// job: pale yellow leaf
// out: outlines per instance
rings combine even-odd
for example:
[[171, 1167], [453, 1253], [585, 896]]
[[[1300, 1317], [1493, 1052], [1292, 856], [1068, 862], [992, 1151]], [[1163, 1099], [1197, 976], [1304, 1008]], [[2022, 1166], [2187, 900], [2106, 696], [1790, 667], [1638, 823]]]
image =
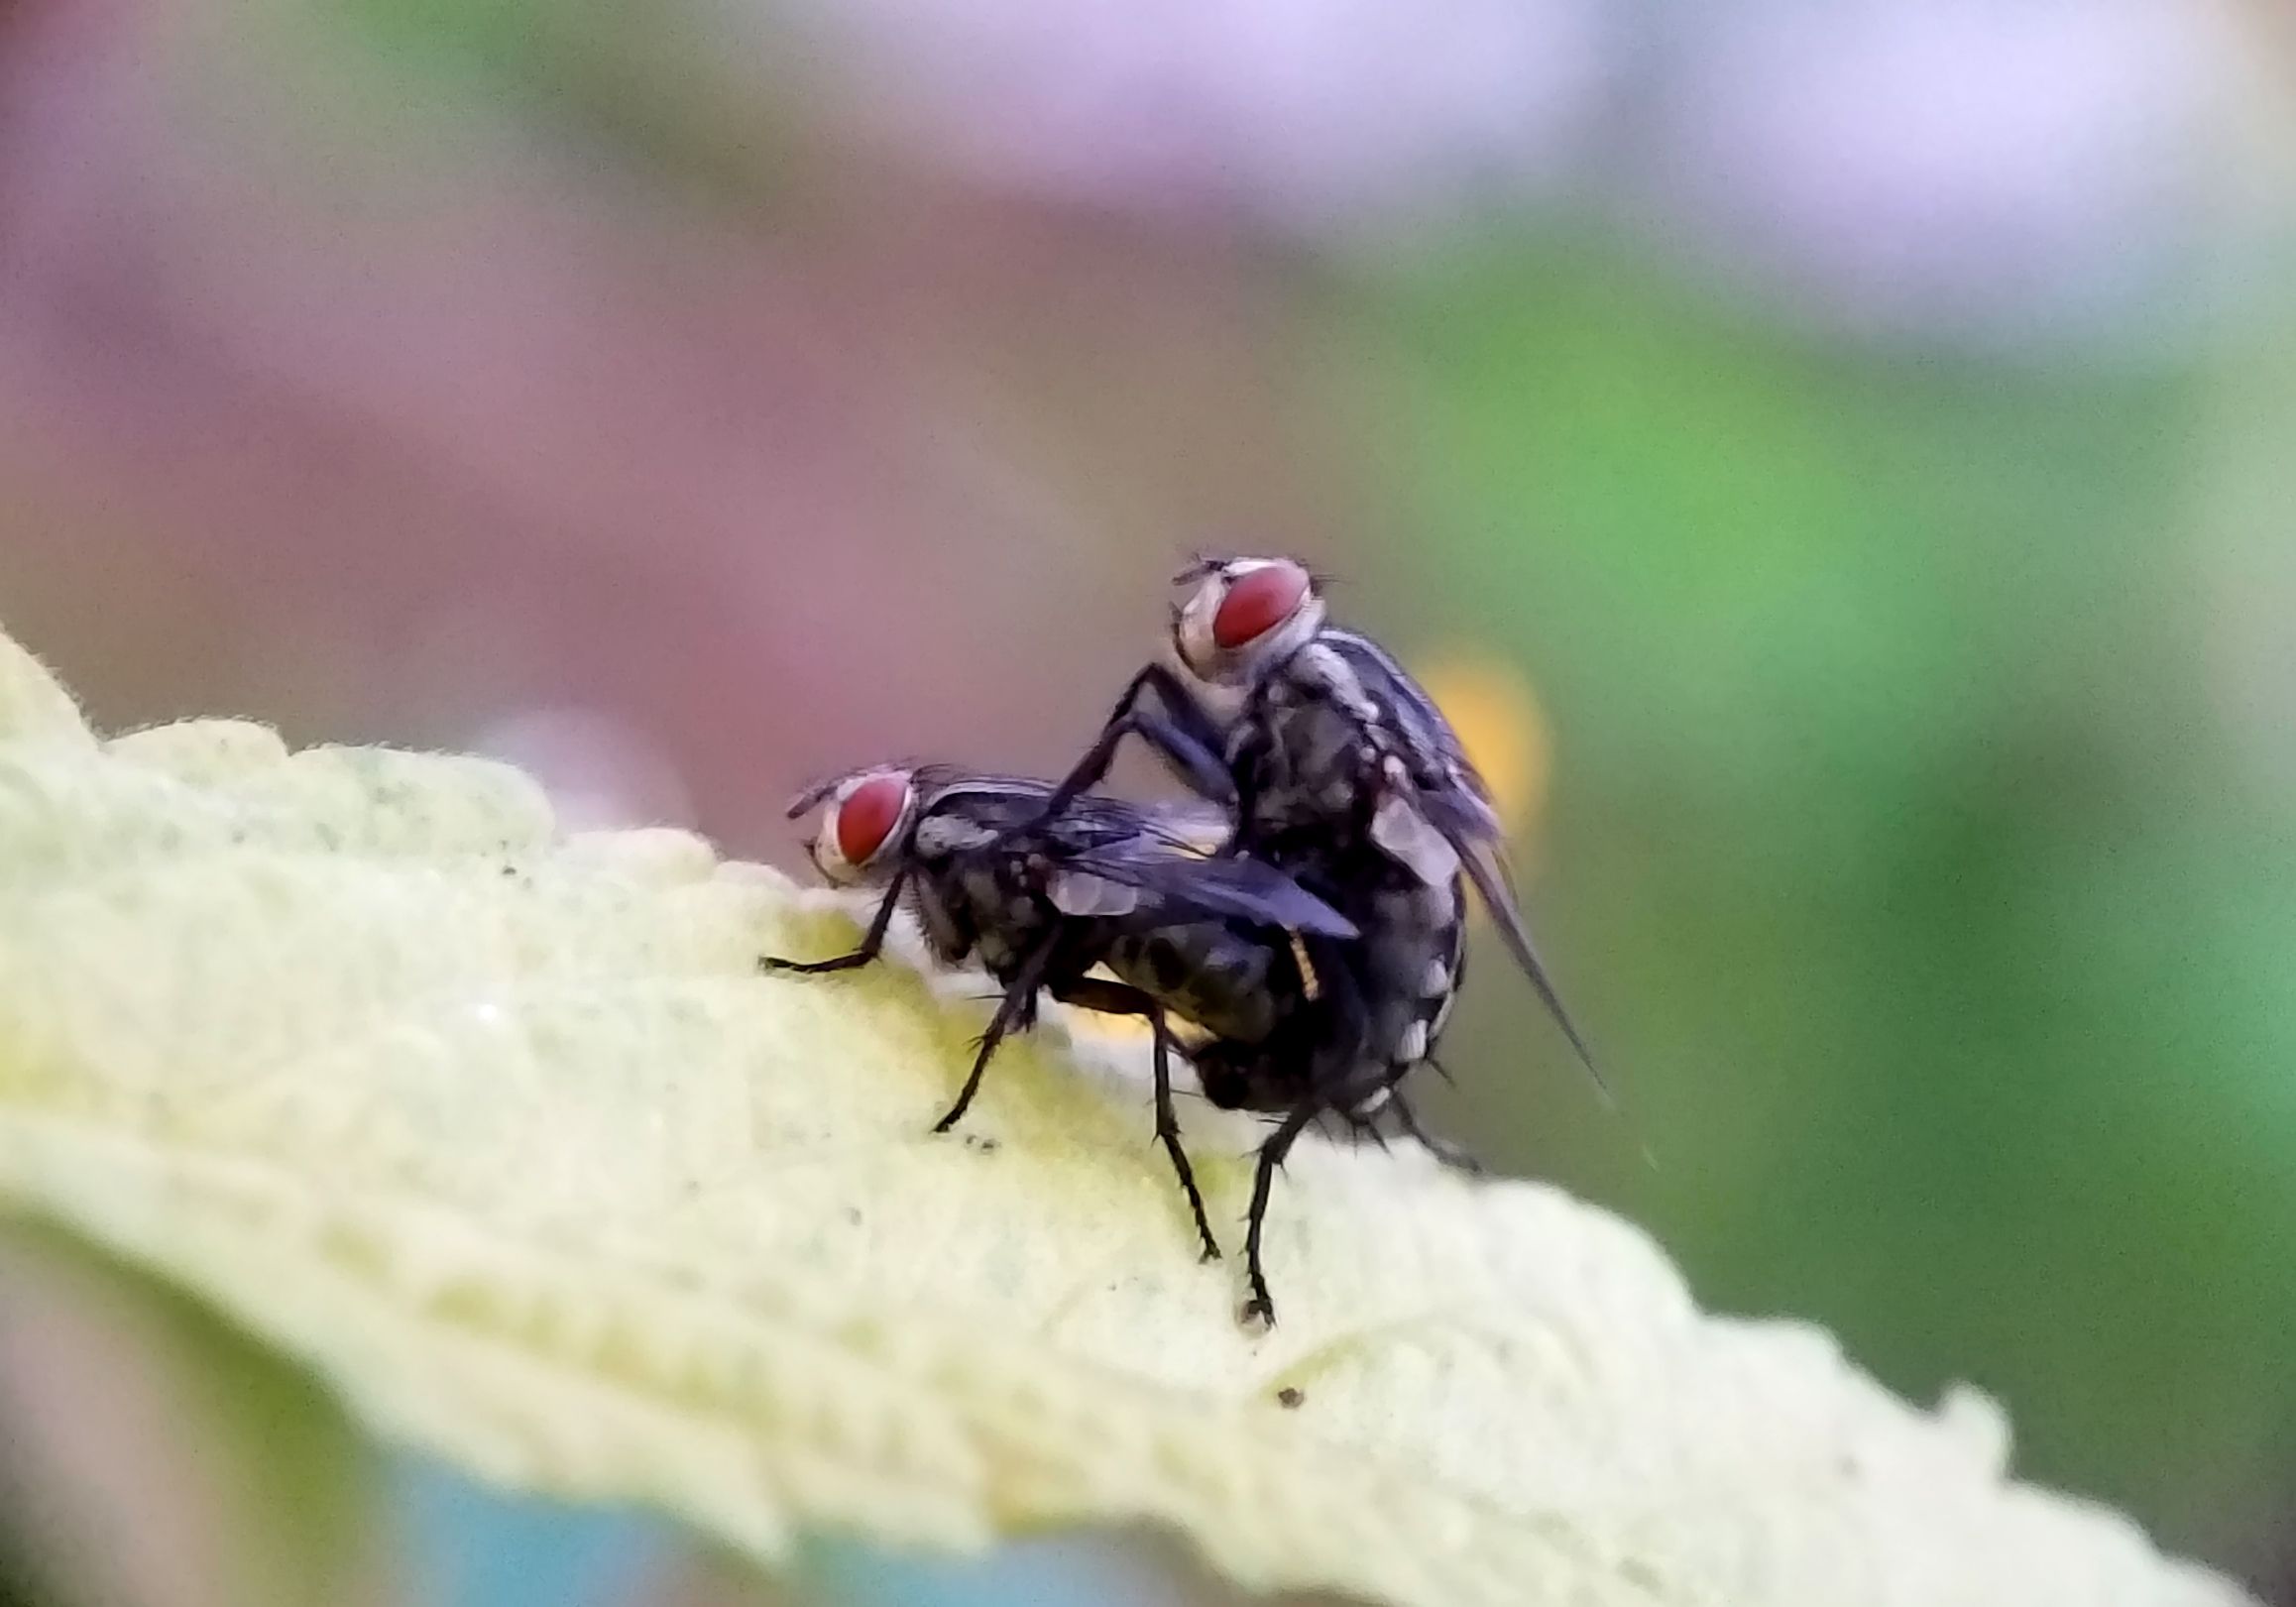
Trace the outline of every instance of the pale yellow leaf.
[[[487, 1477], [566, 1497], [649, 1502], [769, 1561], [802, 1525], [958, 1549], [1052, 1525], [1149, 1520], [1175, 1527], [1234, 1577], [1423, 1607], [1528, 1604], [2208, 1604], [2241, 1600], [2230, 1584], [2158, 1555], [2126, 1520], [2005, 1479], [2006, 1429], [1972, 1394], [1924, 1414], [1880, 1391], [1813, 1328], [1707, 1318], [1643, 1233], [1539, 1185], [1463, 1183], [1415, 1157], [1306, 1143], [1279, 1192], [1268, 1242], [1283, 1321], [1264, 1337], [1238, 1328], [1235, 1264], [1203, 1265], [1151, 1131], [1138, 1043], [1095, 1038], [1081, 1059], [1051, 1031], [1003, 1056], [961, 1135], [930, 1136], [983, 1016], [978, 978], [925, 978], [903, 964], [838, 979], [759, 976], [757, 956], [849, 945], [848, 911], [674, 832], [561, 839], [535, 786], [484, 762], [369, 749], [287, 750], [258, 727], [201, 722], [96, 743], [41, 668], [0, 637], [0, 1197], [188, 1289], [328, 1379], [366, 1424]], [[1221, 1230], [1238, 1240], [1255, 1127], [1190, 1102], [1188, 1129]]]

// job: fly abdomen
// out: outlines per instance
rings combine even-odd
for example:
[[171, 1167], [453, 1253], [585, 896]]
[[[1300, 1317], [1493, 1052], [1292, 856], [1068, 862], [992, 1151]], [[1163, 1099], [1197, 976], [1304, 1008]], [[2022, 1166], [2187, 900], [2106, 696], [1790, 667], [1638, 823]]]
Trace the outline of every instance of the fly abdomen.
[[[1273, 1032], [1282, 1012], [1283, 970], [1287, 958], [1263, 931], [1233, 929], [1223, 923], [1196, 922], [1121, 937], [1111, 944], [1104, 964], [1121, 979], [1157, 997], [1166, 1008], [1218, 1038], [1248, 1044], [1262, 1043]], [[1288, 984], [1297, 989], [1296, 976]]]

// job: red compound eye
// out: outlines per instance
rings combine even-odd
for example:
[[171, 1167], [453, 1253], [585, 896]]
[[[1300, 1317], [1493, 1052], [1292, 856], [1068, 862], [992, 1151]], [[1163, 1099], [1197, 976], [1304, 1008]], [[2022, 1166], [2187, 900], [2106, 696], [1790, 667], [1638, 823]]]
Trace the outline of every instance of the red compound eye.
[[1253, 641], [1290, 619], [1305, 601], [1312, 582], [1306, 569], [1288, 560], [1279, 560], [1243, 574], [1229, 584], [1210, 625], [1214, 641], [1222, 650], [1232, 650]]
[[850, 865], [864, 865], [881, 848], [903, 814], [909, 795], [909, 778], [904, 772], [885, 772], [870, 777], [854, 788], [837, 807], [834, 828], [839, 852]]

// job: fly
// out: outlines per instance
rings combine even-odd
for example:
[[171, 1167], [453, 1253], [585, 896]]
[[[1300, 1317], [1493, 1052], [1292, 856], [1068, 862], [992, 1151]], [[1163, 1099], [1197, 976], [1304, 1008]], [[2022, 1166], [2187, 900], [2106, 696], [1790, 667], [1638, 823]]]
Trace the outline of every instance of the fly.
[[1274, 1039], [1214, 1042], [1194, 1057], [1214, 1101], [1284, 1114], [1260, 1151], [1247, 1240], [1252, 1299], [1246, 1315], [1273, 1320], [1257, 1248], [1273, 1176], [1302, 1130], [1328, 1113], [1362, 1126], [1385, 1107], [1409, 1118], [1397, 1089], [1406, 1072], [1432, 1055], [1464, 975], [1464, 884], [1473, 883], [1507, 948], [1599, 1087], [1609, 1091], [1534, 947], [1511, 887], [1498, 812], [1450, 727], [1426, 691], [1376, 642], [1331, 625], [1313, 575], [1289, 558], [1203, 559], [1175, 579], [1193, 590], [1172, 611], [1169, 660], [1149, 663], [1128, 684], [1096, 741], [1046, 803], [1055, 818], [1102, 780], [1124, 737], [1141, 738], [1192, 791], [1229, 812], [1233, 826], [1223, 854], [1249, 856], [1282, 869], [1356, 925], [1355, 942], [1310, 942], [1301, 971], [1321, 992]]
[[1313, 575], [1293, 559], [1200, 559], [1175, 579], [1195, 590], [1172, 611], [1170, 661], [1147, 664], [1127, 685], [1098, 739], [1054, 792], [1049, 808], [1057, 812], [1103, 779], [1122, 738], [1137, 735], [1197, 794], [1233, 812], [1232, 847], [1285, 867], [1333, 868], [1371, 849], [1431, 887], [1463, 873], [1489, 910], [1503, 942], [1599, 1087], [1600, 1071], [1536, 951], [1512, 889], [1501, 823], [1488, 790], [1433, 697], [1369, 637], [1331, 626]]
[[[1048, 815], [1053, 789], [1045, 782], [927, 766], [861, 769], [801, 794], [788, 809], [792, 819], [826, 805], [808, 853], [831, 882], [883, 887], [883, 895], [858, 949], [821, 961], [762, 960], [765, 971], [819, 974], [865, 966], [879, 957], [895, 910], [907, 895], [935, 959], [953, 966], [976, 958], [1004, 988], [968, 1078], [935, 1131], [947, 1131], [966, 1113], [996, 1047], [1009, 1032], [1033, 1026], [1040, 992], [1087, 1008], [1146, 1018], [1153, 1034], [1156, 1131], [1186, 1195], [1206, 1260], [1219, 1254], [1178, 1128], [1170, 1076], [1171, 1014], [1180, 1014], [1213, 1032], [1258, 1037], [1273, 1029], [1271, 957], [1286, 954], [1294, 933], [1341, 942], [1356, 935], [1354, 924], [1281, 872], [1247, 857], [1204, 858], [1201, 810], [1152, 811], [1106, 798], [1084, 798]], [[1121, 980], [1087, 975], [1106, 963]]]

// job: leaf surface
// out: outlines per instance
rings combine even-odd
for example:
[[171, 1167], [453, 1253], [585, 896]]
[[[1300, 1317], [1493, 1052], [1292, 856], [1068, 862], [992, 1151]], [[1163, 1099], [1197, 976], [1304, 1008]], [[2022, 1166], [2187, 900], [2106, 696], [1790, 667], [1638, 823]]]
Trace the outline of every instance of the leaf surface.
[[[889, 965], [833, 979], [758, 976], [761, 953], [827, 953], [854, 940], [850, 910], [672, 831], [562, 837], [530, 781], [490, 762], [371, 748], [288, 750], [262, 727], [198, 721], [99, 742], [34, 660], [0, 636], [0, 1197], [188, 1290], [320, 1374], [375, 1431], [506, 1484], [581, 1499], [647, 1502], [770, 1561], [805, 1525], [953, 1549], [1056, 1525], [1143, 1520], [1172, 1526], [1249, 1585], [1328, 1587], [1391, 1604], [2214, 1604], [2244, 1600], [2228, 1582], [2159, 1555], [2125, 1519], [2006, 1480], [2007, 1428], [1970, 1392], [1924, 1414], [1881, 1391], [1814, 1328], [1702, 1316], [1664, 1256], [1635, 1228], [1540, 1185], [1460, 1181], [1417, 1157], [1304, 1142], [1277, 1196], [1268, 1246], [1283, 1321], [1266, 1336], [1238, 1328], [1234, 1263], [1199, 1265], [1183, 1205], [1152, 1140], [1141, 1044], [1068, 1025], [1008, 1050], [959, 1135], [928, 1133], [966, 1065], [985, 983]], [[1192, 1101], [1184, 1117], [1216, 1222], [1238, 1241], [1256, 1127]]]

